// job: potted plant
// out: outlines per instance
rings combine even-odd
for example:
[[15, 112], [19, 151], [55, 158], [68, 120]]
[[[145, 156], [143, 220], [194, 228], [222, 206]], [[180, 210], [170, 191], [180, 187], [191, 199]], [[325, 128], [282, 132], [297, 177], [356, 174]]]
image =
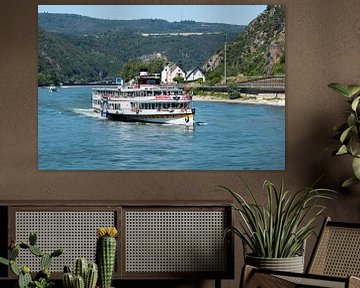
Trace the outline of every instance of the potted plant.
[[[30, 233], [29, 239], [29, 243], [22, 242], [16, 243], [17, 242], [12, 242], [8, 252], [8, 259], [0, 257], [0, 263], [5, 265], [10, 266], [11, 271], [18, 277], [18, 288], [49, 288], [54, 286], [54, 282], [50, 280], [50, 266], [54, 257], [58, 257], [64, 253], [64, 249], [58, 249], [50, 253], [46, 253], [41, 250], [36, 244], [37, 240], [37, 235], [34, 233]], [[16, 262], [20, 252], [20, 249], [27, 250], [35, 256], [40, 258], [40, 266], [41, 270], [36, 274], [33, 280], [30, 272], [30, 268], [25, 265], [20, 265]]]
[[88, 288], [95, 288], [97, 283], [98, 275], [98, 268], [96, 263], [90, 262], [85, 258], [77, 258], [74, 264], [73, 272], [69, 266], [64, 266], [64, 272], [62, 277], [63, 283], [63, 288], [73, 288], [77, 287]]
[[346, 85], [339, 83], [332, 83], [327, 86], [346, 98], [351, 107], [347, 114], [347, 118], [345, 122], [338, 125], [334, 128], [337, 134], [340, 144], [334, 152], [334, 155], [350, 155], [352, 158], [352, 167], [354, 176], [346, 180], [341, 186], [346, 187], [356, 184], [360, 183], [360, 109], [359, 105], [360, 99], [360, 85]]
[[116, 239], [118, 232], [115, 227], [101, 227], [97, 229], [97, 236], [98, 236], [96, 248], [96, 261], [98, 266], [99, 272], [99, 288], [111, 288], [112, 277], [114, 270], [115, 263], [116, 257], [116, 249], [117, 243]]
[[318, 200], [325, 199], [331, 199], [331, 195], [334, 191], [326, 189], [322, 189], [306, 188], [294, 193], [285, 190], [283, 184], [279, 189], [267, 179], [264, 183], [264, 188], [267, 194], [267, 202], [265, 206], [259, 203], [255, 198], [254, 194], [244, 181], [245, 189], [251, 201], [247, 201], [243, 196], [226, 187], [220, 186], [233, 196], [236, 202], [233, 206], [240, 216], [239, 227], [229, 227], [226, 232], [232, 232], [242, 240], [244, 247], [247, 247], [250, 253], [244, 255], [246, 264], [261, 268], [302, 273], [304, 266], [304, 248], [305, 242], [314, 231], [316, 219], [323, 214], [326, 208], [318, 204]]

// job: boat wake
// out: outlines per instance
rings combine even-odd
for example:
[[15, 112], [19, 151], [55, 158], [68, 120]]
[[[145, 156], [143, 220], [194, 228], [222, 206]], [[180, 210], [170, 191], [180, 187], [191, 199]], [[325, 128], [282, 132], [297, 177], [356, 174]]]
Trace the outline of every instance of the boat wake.
[[74, 112], [74, 113], [89, 117], [101, 119], [107, 119], [100, 115], [100, 113], [94, 111], [94, 109], [90, 108], [85, 109], [83, 108], [75, 108], [71, 110]]

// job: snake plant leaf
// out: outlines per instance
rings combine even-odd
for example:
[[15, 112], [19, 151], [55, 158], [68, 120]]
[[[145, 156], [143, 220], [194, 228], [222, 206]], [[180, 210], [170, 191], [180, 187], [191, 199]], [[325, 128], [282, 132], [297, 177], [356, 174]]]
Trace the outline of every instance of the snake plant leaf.
[[348, 88], [348, 90], [351, 95], [351, 96], [355, 96], [355, 97], [359, 95], [360, 91], [360, 85], [348, 85], [347, 90]]
[[359, 104], [360, 98], [360, 96], [356, 97], [352, 102], [351, 107], [353, 111], [356, 111]]
[[360, 183], [360, 180], [355, 177], [351, 177], [353, 178], [350, 178], [343, 182], [342, 186], [343, 188], [347, 188], [353, 185], [358, 184]]
[[348, 148], [353, 156], [356, 157], [360, 157], [360, 140], [359, 136], [355, 135], [351, 137], [348, 146]]
[[349, 133], [352, 129], [354, 127], [350, 126], [352, 127], [349, 127], [345, 130], [343, 132], [340, 137], [341, 144], [342, 142], [343, 144], [346, 139]]
[[340, 83], [331, 83], [327, 86], [343, 96], [350, 98], [351, 96], [351, 92], [349, 91], [348, 86]]
[[354, 157], [352, 164], [352, 166], [354, 173], [356, 177], [356, 178], [360, 180], [360, 158]]
[[347, 123], [349, 127], [351, 126], [355, 126], [356, 124], [356, 116], [352, 113], [350, 113], [347, 119]]
[[348, 154], [349, 153], [346, 145], [342, 145], [337, 151], [335, 155], [339, 156], [340, 155]]

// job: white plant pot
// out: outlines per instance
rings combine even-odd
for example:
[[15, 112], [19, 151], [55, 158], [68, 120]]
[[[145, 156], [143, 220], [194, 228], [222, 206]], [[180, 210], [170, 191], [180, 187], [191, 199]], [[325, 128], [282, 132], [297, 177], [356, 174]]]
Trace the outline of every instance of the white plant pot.
[[269, 258], [257, 257], [249, 255], [245, 255], [245, 263], [252, 266], [259, 268], [272, 270], [277, 271], [295, 272], [299, 273], [303, 273], [304, 271], [304, 256], [298, 256], [286, 258]]

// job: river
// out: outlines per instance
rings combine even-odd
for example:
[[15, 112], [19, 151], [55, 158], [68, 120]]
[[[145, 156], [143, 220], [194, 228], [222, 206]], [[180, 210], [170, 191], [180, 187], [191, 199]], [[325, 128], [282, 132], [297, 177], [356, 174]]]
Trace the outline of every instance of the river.
[[38, 170], [45, 170], [285, 170], [285, 108], [281, 107], [261, 105], [251, 105], [211, 102], [194, 102], [193, 106], [197, 109], [195, 119], [198, 123], [194, 128], [156, 124], [146, 124], [110, 121], [101, 117], [91, 109], [91, 88], [87, 87], [60, 88], [57, 93], [49, 93], [47, 88], [38, 88]]

